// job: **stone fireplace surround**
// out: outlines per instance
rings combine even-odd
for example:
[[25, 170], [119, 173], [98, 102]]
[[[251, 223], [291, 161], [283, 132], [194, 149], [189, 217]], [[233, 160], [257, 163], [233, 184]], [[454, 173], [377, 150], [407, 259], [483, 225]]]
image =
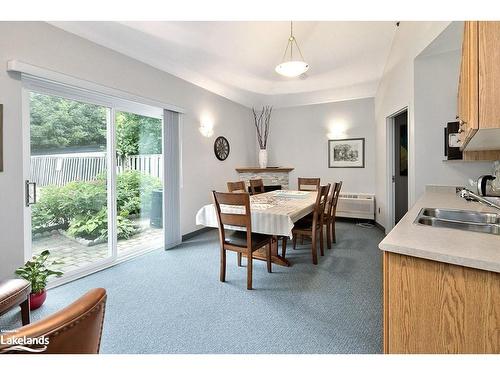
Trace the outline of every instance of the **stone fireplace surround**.
[[295, 168], [279, 167], [274, 168], [244, 167], [239, 168], [235, 168], [240, 180], [245, 181], [248, 187], [250, 179], [262, 179], [265, 186], [271, 186], [280, 185], [283, 190], [289, 189], [289, 172]]

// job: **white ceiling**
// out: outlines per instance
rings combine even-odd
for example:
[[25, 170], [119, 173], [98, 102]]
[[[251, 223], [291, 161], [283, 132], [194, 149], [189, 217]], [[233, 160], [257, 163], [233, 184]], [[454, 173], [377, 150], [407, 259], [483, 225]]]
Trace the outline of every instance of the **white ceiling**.
[[275, 72], [274, 68], [281, 60], [289, 33], [290, 22], [275, 21], [249, 22], [177, 22], [157, 21], [152, 22], [50, 22], [55, 26], [158, 68], [246, 106], [270, 104], [278, 107], [309, 104], [374, 96], [377, 86], [382, 74], [396, 28], [394, 22], [294, 22], [294, 32], [305, 59], [311, 67], [304, 78], [283, 78]]

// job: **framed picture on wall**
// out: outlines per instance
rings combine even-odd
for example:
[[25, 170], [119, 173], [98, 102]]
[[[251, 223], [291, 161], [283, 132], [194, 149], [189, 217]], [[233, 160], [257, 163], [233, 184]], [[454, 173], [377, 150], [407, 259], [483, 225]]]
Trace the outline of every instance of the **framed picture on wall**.
[[353, 138], [349, 139], [329, 140], [328, 146], [328, 164], [329, 168], [364, 168], [365, 164], [365, 138]]
[[0, 172], [4, 171], [3, 170], [3, 104], [0, 104]]

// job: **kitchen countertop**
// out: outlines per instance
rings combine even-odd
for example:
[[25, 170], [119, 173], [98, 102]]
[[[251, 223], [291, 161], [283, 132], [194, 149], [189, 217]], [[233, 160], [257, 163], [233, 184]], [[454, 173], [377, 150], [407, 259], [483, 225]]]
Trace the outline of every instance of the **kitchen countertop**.
[[432, 208], [455, 209], [498, 213], [498, 210], [476, 202], [469, 202], [457, 195], [455, 187], [439, 186], [427, 186], [425, 193], [383, 240], [379, 245], [380, 250], [396, 253], [479, 269], [500, 273], [500, 236], [490, 234], [427, 226], [413, 223], [423, 207]]

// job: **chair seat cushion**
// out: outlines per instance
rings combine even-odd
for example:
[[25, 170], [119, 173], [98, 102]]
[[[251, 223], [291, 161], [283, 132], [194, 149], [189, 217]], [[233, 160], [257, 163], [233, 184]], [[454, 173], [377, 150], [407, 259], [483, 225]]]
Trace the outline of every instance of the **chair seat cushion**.
[[[246, 239], [247, 241], [247, 236], [246, 232], [242, 231], [226, 231], [226, 243], [238, 246], [245, 247], [247, 246]], [[271, 236], [257, 233], [252, 233], [252, 249], [257, 249], [264, 246], [271, 240]]]
[[10, 280], [0, 281], [0, 314], [5, 311], [16, 305], [21, 301], [27, 298], [31, 290], [31, 286], [29, 282], [23, 279], [8, 279]]

